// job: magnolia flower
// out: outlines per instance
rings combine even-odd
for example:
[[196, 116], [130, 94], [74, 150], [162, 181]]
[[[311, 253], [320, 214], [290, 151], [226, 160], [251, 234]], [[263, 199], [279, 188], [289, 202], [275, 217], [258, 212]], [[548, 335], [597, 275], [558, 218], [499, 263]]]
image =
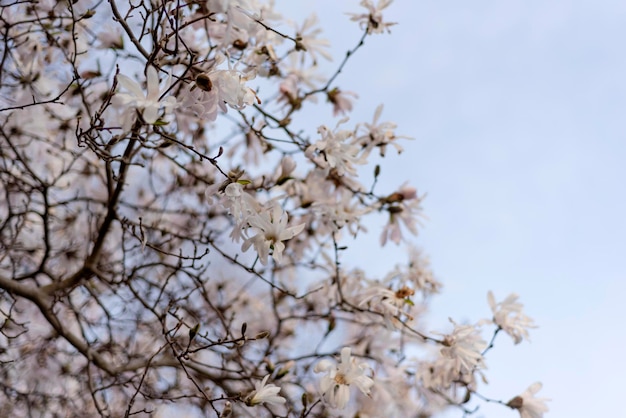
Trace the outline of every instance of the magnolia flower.
[[250, 393], [247, 398], [246, 403], [250, 406], [266, 403], [277, 405], [285, 404], [286, 399], [278, 395], [281, 388], [273, 384], [266, 384], [270, 375], [268, 373], [261, 382], [254, 382], [255, 390]]
[[363, 134], [357, 138], [357, 142], [364, 148], [364, 154], [368, 155], [374, 148], [378, 148], [381, 156], [385, 156], [387, 146], [390, 145], [394, 147], [399, 154], [404, 150], [395, 140], [402, 139], [414, 139], [406, 136], [396, 136], [395, 131], [397, 127], [395, 123], [387, 121], [385, 122], [379, 122], [383, 109], [382, 103], [376, 108], [373, 119], [371, 123], [362, 123], [358, 125], [358, 130]]
[[128, 131], [136, 118], [136, 110], [141, 112], [144, 121], [149, 124], [154, 124], [159, 117], [160, 108], [164, 108], [166, 114], [171, 113], [173, 109], [177, 106], [177, 101], [173, 96], [169, 96], [162, 99], [159, 98], [167, 91], [167, 85], [160, 91], [157, 71], [154, 67], [150, 66], [146, 69], [147, 87], [147, 94], [145, 94], [142, 88], [137, 82], [122, 74], [117, 75], [117, 80], [122, 87], [129, 91], [127, 93], [119, 92], [114, 96], [115, 103], [123, 108], [122, 117], [122, 126], [125, 131]]
[[457, 373], [466, 373], [471, 374], [475, 368], [484, 365], [482, 353], [487, 346], [487, 344], [481, 337], [476, 327], [469, 325], [460, 326], [453, 323], [455, 326], [453, 333], [445, 336], [443, 342], [444, 348], [441, 349], [441, 354], [445, 357], [453, 361], [454, 367]]
[[447, 358], [440, 357], [435, 360], [427, 362], [420, 362], [416, 375], [421, 384], [424, 388], [433, 389], [437, 391], [450, 388], [453, 382], [459, 382], [470, 386], [473, 382], [473, 375], [459, 375], [458, 371], [456, 370], [454, 362]]
[[365, 296], [358, 305], [361, 306], [368, 304], [374, 309], [383, 314], [387, 324], [390, 328], [394, 327], [398, 328], [405, 317], [407, 321], [412, 321], [413, 317], [410, 313], [410, 308], [414, 305], [410, 298], [416, 291], [405, 286], [396, 291], [380, 286], [374, 286], [366, 291]]
[[329, 360], [322, 360], [314, 367], [315, 373], [324, 372], [328, 373], [320, 379], [320, 389], [326, 401], [333, 407], [342, 409], [346, 406], [350, 399], [350, 385], [354, 385], [365, 395], [370, 396], [370, 389], [374, 385], [374, 381], [364, 373], [370, 367], [365, 363], [357, 364], [355, 359], [351, 357], [351, 349], [345, 346], [341, 351], [341, 361], [338, 366]]
[[284, 156], [280, 162], [279, 168], [277, 169], [274, 177], [275, 181], [279, 186], [285, 184], [289, 180], [293, 179], [292, 175], [297, 165], [294, 159], [289, 156]]
[[187, 87], [182, 95], [182, 102], [180, 108], [191, 112], [195, 116], [206, 121], [216, 121], [220, 107], [219, 98], [215, 91], [207, 91], [202, 88], [193, 88], [198, 85], [196, 83], [192, 88]]
[[120, 50], [124, 48], [124, 41], [122, 33], [120, 27], [109, 24], [110, 25], [105, 25], [105, 29], [98, 33], [97, 38], [99, 40], [99, 44], [96, 48], [103, 49], [120, 49]]
[[536, 328], [532, 319], [522, 313], [523, 304], [517, 302], [518, 295], [514, 293], [510, 295], [502, 302], [496, 303], [493, 293], [490, 291], [488, 294], [488, 301], [493, 313], [493, 322], [514, 339], [515, 344], [520, 343], [523, 338], [529, 339], [527, 328]]
[[385, 29], [389, 32], [389, 27], [394, 25], [395, 23], [383, 22], [382, 10], [391, 4], [392, 0], [380, 0], [376, 6], [369, 0], [362, 0], [360, 4], [368, 10], [368, 13], [358, 14], [352, 14], [351, 20], [359, 22], [361, 26], [367, 28], [367, 32], [370, 34], [375, 33], [383, 33]]
[[237, 181], [226, 184], [224, 191], [224, 195], [226, 199], [223, 205], [230, 210], [231, 214], [240, 225], [247, 224], [248, 218], [258, 213], [262, 208], [260, 204], [248, 193], [244, 189], [244, 185]]
[[259, 256], [260, 262], [266, 266], [270, 248], [272, 251], [272, 256], [278, 264], [281, 260], [285, 245], [282, 241], [289, 240], [302, 231], [306, 227], [304, 223], [291, 227], [287, 227], [288, 221], [288, 216], [278, 204], [274, 204], [271, 209], [254, 215], [248, 218], [248, 223], [257, 233], [242, 244], [242, 251], [246, 251], [253, 244]]
[[431, 294], [438, 293], [442, 284], [436, 280], [430, 267], [430, 262], [428, 257], [423, 256], [420, 250], [410, 245], [409, 252], [409, 260], [407, 266], [397, 266], [384, 280], [389, 281], [395, 277], [399, 278], [401, 282], [406, 282], [411, 283], [413, 288], [417, 291], [422, 292], [425, 297]]
[[[347, 173], [356, 176], [357, 174], [354, 164], [365, 164], [365, 159], [358, 157], [361, 148], [357, 145], [349, 141], [353, 138], [353, 133], [346, 130], [338, 130], [332, 131], [327, 127], [323, 125], [318, 128], [318, 132], [323, 138], [307, 148], [305, 154], [323, 168], [329, 169], [331, 168], [336, 169], [338, 175], [342, 176]], [[347, 119], [343, 119], [338, 124], [344, 123]]]
[[510, 408], [519, 410], [521, 418], [542, 418], [544, 413], [548, 411], [548, 407], [545, 403], [551, 399], [545, 398], [535, 398], [534, 395], [542, 388], [542, 384], [540, 382], [536, 382], [526, 389], [526, 391], [510, 400], [507, 404]]
[[317, 54], [319, 54], [326, 59], [330, 61], [332, 58], [331, 54], [326, 50], [330, 45], [329, 41], [325, 39], [319, 39], [318, 35], [322, 32], [321, 29], [315, 27], [318, 23], [318, 19], [316, 15], [312, 14], [305, 20], [300, 28], [296, 28], [297, 37], [302, 50], [306, 51], [311, 57], [314, 63], [317, 61]]
[[206, 5], [207, 9], [215, 13], [223, 13], [227, 15], [227, 23], [224, 29], [226, 32], [221, 42], [229, 43], [245, 34], [254, 34], [255, 30], [259, 26], [254, 20], [262, 18], [259, 14], [259, 7], [256, 1], [246, 0], [208, 0]]
[[417, 235], [417, 217], [421, 209], [421, 198], [418, 197], [416, 189], [405, 184], [402, 188], [388, 196], [384, 201], [387, 206], [386, 208], [389, 213], [389, 221], [381, 233], [380, 242], [383, 247], [389, 239], [399, 245], [403, 237], [401, 225], [404, 225], [413, 235]]
[[206, 74], [201, 74], [196, 77], [196, 85], [206, 93], [199, 98], [199, 102], [204, 103], [211, 102], [217, 98], [217, 103], [224, 112], [227, 112], [226, 104], [234, 109], [242, 109], [259, 101], [254, 90], [246, 86], [246, 82], [252, 79], [255, 75], [251, 73], [244, 75], [238, 71], [233, 69], [226, 70], [216, 70]]
[[327, 93], [327, 100], [333, 104], [333, 116], [337, 116], [341, 114], [345, 115], [346, 113], [351, 111], [353, 107], [352, 100], [349, 96], [353, 98], [357, 98], [359, 96], [355, 93], [350, 91], [343, 91], [338, 88], [335, 88]]
[[359, 202], [349, 190], [342, 189], [337, 197], [328, 194], [324, 196], [325, 202], [322, 198], [312, 199], [314, 203], [312, 204], [313, 212], [317, 218], [321, 221], [320, 228], [316, 232], [321, 236], [335, 232], [345, 227], [348, 232], [355, 237], [359, 231], [366, 231], [366, 228], [360, 224], [361, 216], [365, 214], [365, 210], [362, 207]]

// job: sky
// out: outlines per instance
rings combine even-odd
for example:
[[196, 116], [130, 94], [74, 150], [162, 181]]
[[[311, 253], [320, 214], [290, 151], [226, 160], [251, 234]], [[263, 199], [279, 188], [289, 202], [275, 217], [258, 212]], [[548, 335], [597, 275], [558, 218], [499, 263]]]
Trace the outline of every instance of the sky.
[[[626, 197], [623, 189], [626, 178], [626, 56], [623, 45], [626, 38], [626, 3], [620, 1], [538, 0], [481, 1], [455, 0], [396, 1], [388, 8], [387, 20], [398, 22], [389, 35], [370, 36], [336, 81], [340, 89], [357, 91], [360, 97], [350, 118], [354, 121], [370, 121], [377, 104], [384, 103], [383, 120], [393, 120], [399, 125], [398, 132], [416, 138], [403, 143], [404, 154], [380, 162], [389, 186], [408, 181], [426, 195], [423, 205], [426, 218], [414, 242], [429, 255], [436, 277], [445, 284], [443, 292], [431, 302], [433, 330], [446, 326], [448, 318], [471, 322], [490, 315], [485, 295], [491, 289], [499, 300], [514, 292], [519, 294], [527, 312], [540, 327], [531, 331], [531, 342], [514, 346], [505, 335], [487, 357], [489, 385], [483, 386], [482, 394], [507, 401], [536, 381], [544, 382], [539, 396], [552, 398], [546, 417], [609, 417], [623, 414], [622, 387], [626, 369], [623, 346], [626, 341], [624, 295], [626, 291]], [[276, 8], [285, 15], [304, 16], [315, 10], [338, 58], [358, 41], [359, 32], [343, 12], [358, 11], [358, 1], [276, 1]], [[395, 248], [378, 249], [378, 231], [374, 227], [368, 239], [357, 242], [370, 260], [405, 257]], [[505, 418], [518, 416], [517, 412], [487, 404], [477, 416]], [[366, 268], [375, 273], [380, 266], [376, 261]]]

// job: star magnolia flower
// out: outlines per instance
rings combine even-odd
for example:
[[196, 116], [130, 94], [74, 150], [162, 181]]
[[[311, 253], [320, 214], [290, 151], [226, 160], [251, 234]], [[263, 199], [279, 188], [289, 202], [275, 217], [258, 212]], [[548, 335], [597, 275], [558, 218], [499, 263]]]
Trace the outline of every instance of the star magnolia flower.
[[455, 369], [457, 373], [467, 373], [471, 374], [475, 368], [484, 365], [482, 351], [487, 347], [487, 343], [482, 339], [477, 329], [471, 325], [460, 326], [455, 324], [455, 328], [452, 334], [446, 335], [443, 341], [444, 348], [441, 349], [442, 355], [447, 358], [453, 360]]
[[406, 136], [397, 136], [395, 133], [397, 126], [394, 122], [379, 122], [383, 109], [382, 103], [376, 108], [372, 123], [362, 123], [358, 125], [358, 129], [362, 134], [357, 138], [357, 142], [364, 148], [364, 153], [369, 154], [373, 149], [378, 148], [381, 156], [385, 156], [387, 146], [390, 145], [394, 147], [399, 154], [404, 150], [396, 141], [400, 139], [414, 139]]
[[266, 384], [270, 375], [268, 373], [261, 382], [255, 382], [255, 389], [248, 397], [246, 403], [250, 406], [266, 403], [277, 405], [285, 404], [286, 399], [278, 395], [281, 388], [273, 384]]
[[316, 15], [312, 14], [303, 22], [302, 26], [296, 29], [297, 36], [299, 37], [299, 43], [303, 48], [301, 49], [305, 51], [312, 57], [314, 64], [317, 60], [317, 54], [319, 54], [326, 59], [330, 61], [332, 60], [332, 55], [326, 50], [331, 43], [325, 39], [319, 39], [318, 36], [323, 30], [314, 27], [318, 24], [318, 19]]
[[234, 109], [241, 109], [260, 101], [252, 89], [246, 86], [246, 82], [253, 78], [254, 74], [243, 75], [237, 71], [228, 69], [230, 70], [216, 70], [206, 75], [211, 81], [211, 92], [217, 95], [219, 107], [226, 113], [226, 108], [225, 103]]
[[386, 198], [387, 208], [386, 208], [389, 213], [389, 221], [384, 228], [380, 238], [381, 247], [383, 246], [390, 240], [398, 245], [403, 238], [401, 224], [414, 235], [418, 234], [417, 225], [417, 218], [421, 210], [421, 198], [418, 197], [416, 189], [407, 185], [403, 185], [401, 189]]
[[510, 408], [519, 410], [521, 418], [542, 418], [544, 413], [549, 410], [545, 403], [551, 399], [544, 398], [535, 398], [534, 395], [542, 388], [542, 384], [538, 381], [530, 386], [527, 390], [520, 395], [510, 400], [507, 404]]
[[316, 373], [324, 371], [328, 373], [320, 379], [320, 389], [327, 402], [333, 407], [342, 409], [346, 406], [350, 399], [350, 385], [354, 385], [365, 395], [370, 396], [370, 389], [374, 385], [374, 381], [369, 377], [365, 375], [365, 371], [370, 367], [365, 363], [357, 364], [355, 359], [351, 358], [351, 350], [348, 346], [341, 350], [341, 361], [338, 366], [329, 360], [322, 360], [315, 366], [314, 370]]
[[488, 301], [493, 313], [493, 322], [514, 339], [515, 344], [520, 343], [523, 338], [529, 339], [527, 328], [536, 328], [532, 319], [522, 313], [523, 304], [517, 302], [518, 295], [514, 293], [510, 295], [502, 302], [496, 303], [493, 293], [490, 291], [488, 294]]
[[277, 203], [270, 209], [252, 216], [247, 219], [249, 225], [258, 232], [252, 237], [247, 239], [242, 245], [242, 251], [246, 251], [253, 244], [258, 253], [260, 262], [266, 266], [270, 248], [272, 251], [272, 256], [278, 264], [281, 260], [285, 245], [282, 241], [289, 240], [302, 231], [306, 227], [304, 223], [291, 227], [287, 227], [288, 221], [288, 215]]
[[366, 27], [369, 34], [375, 33], [379, 34], [384, 32], [385, 28], [389, 33], [389, 27], [396, 23], [383, 22], [382, 10], [389, 6], [393, 0], [380, 0], [376, 6], [374, 6], [373, 2], [369, 0], [362, 0], [360, 4], [368, 10], [368, 13], [360, 14], [352, 14], [351, 21], [358, 21], [362, 27]]
[[171, 112], [177, 105], [177, 101], [173, 96], [169, 96], [161, 100], [160, 98], [167, 89], [166, 85], [161, 92], [159, 85], [159, 80], [157, 71], [154, 67], [150, 66], [146, 70], [147, 82], [147, 95], [138, 83], [123, 74], [117, 75], [117, 80], [122, 87], [129, 91], [126, 93], [117, 93], [114, 98], [117, 105], [124, 108], [122, 119], [122, 126], [125, 131], [129, 130], [136, 117], [135, 109], [141, 112], [144, 121], [149, 124], [154, 124], [159, 117], [159, 109], [164, 108], [166, 114]]
[[414, 305], [410, 298], [416, 291], [405, 286], [396, 291], [379, 286], [374, 286], [366, 291], [365, 297], [359, 304], [359, 307], [369, 303], [371, 307], [384, 314], [387, 325], [391, 328], [395, 327], [399, 328], [401, 323], [405, 321], [412, 321], [413, 317], [410, 313], [410, 307]]
[[336, 116], [340, 114], [344, 115], [352, 110], [353, 106], [352, 101], [349, 97], [356, 98], [359, 96], [355, 93], [350, 91], [343, 91], [338, 88], [335, 88], [327, 93], [327, 100], [333, 104], [333, 116]]
[[[311, 145], [306, 150], [305, 155], [314, 161], [321, 167], [327, 169], [334, 168], [339, 176], [346, 174], [357, 176], [357, 171], [353, 164], [365, 164], [366, 160], [358, 156], [361, 148], [350, 141], [353, 137], [353, 133], [346, 130], [339, 130], [331, 131], [327, 126], [320, 126], [317, 131], [322, 135], [322, 139]], [[342, 119], [337, 125], [338, 126], [348, 119]]]

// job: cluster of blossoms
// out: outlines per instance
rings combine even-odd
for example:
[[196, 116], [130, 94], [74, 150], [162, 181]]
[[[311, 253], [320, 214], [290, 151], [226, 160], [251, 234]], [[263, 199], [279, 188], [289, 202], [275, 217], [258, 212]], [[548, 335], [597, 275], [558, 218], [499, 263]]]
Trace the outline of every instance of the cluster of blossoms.
[[[403, 151], [395, 123], [383, 119], [383, 105], [377, 107], [370, 122], [353, 122], [349, 116], [358, 94], [342, 88], [340, 75], [350, 71], [350, 60], [373, 35], [387, 33], [394, 24], [384, 17], [392, 0], [365, 1], [346, 21], [355, 32], [354, 46], [332, 74], [324, 74], [317, 62], [333, 58], [316, 16], [297, 25], [282, 16], [271, 1], [249, 0], [76, 1], [26, 0], [0, 4], [0, 27], [5, 47], [0, 65], [0, 260], [0, 403], [6, 416], [121, 416], [144, 415], [325, 417], [330, 416], [393, 417], [432, 416], [452, 406], [468, 412], [466, 405], [489, 399], [518, 411], [522, 418], [540, 418], [547, 410], [546, 399], [534, 397], [542, 385], [536, 383], [507, 403], [489, 398], [480, 382], [487, 369], [488, 354], [501, 330], [520, 344], [534, 326], [514, 294], [499, 302], [488, 294], [492, 315], [473, 324], [453, 324], [450, 333], [425, 332], [428, 301], [442, 289], [421, 252], [408, 243], [418, 231], [423, 197], [412, 184], [387, 182], [378, 160], [394, 158]], [[382, 217], [379, 245], [408, 245], [408, 260], [379, 275], [367, 274], [367, 265], [353, 266], [353, 239], [368, 239], [367, 227]], [[315, 121], [315, 129], [303, 128], [300, 115]], [[52, 378], [42, 383], [41, 372]]]

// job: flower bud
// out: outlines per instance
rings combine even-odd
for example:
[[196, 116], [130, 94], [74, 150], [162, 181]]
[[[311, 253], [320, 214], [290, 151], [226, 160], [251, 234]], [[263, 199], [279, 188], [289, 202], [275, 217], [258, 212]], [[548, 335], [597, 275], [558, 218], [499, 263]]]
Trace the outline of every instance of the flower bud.
[[523, 398], [519, 396], [516, 396], [507, 403], [507, 407], [508, 406], [513, 409], [521, 409], [523, 406]]
[[211, 91], [213, 86], [211, 80], [207, 74], [203, 73], [196, 75], [196, 77], [195, 82], [197, 87], [204, 91]]

